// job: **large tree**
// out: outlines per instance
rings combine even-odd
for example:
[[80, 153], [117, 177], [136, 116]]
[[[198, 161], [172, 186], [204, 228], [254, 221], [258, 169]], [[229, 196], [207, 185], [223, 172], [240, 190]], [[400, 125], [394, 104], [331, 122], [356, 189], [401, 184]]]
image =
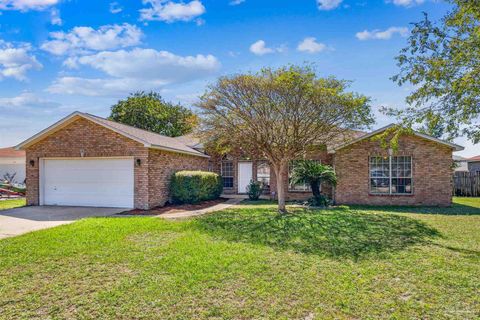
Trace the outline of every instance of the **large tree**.
[[290, 66], [276, 69], [266, 68], [257, 73], [242, 74], [223, 77], [213, 84], [201, 98], [199, 105], [202, 111], [203, 119], [202, 131], [208, 142], [224, 151], [229, 149], [240, 150], [246, 155], [264, 158], [269, 161], [275, 173], [279, 211], [285, 213], [285, 185], [289, 162], [295, 159], [302, 159], [311, 148], [324, 146], [333, 141], [339, 141], [349, 135], [350, 129], [364, 128], [374, 122], [368, 97], [347, 91], [349, 83], [332, 77], [328, 78], [318, 77], [314, 69], [308, 66]]
[[129, 125], [142, 129], [173, 137], [184, 135], [192, 132], [198, 123], [198, 116], [190, 110], [180, 105], [164, 101], [159, 93], [153, 92], [146, 93], [144, 92], [138, 92], [131, 95], [124, 100], [121, 100], [111, 107], [111, 114], [109, 119]]
[[452, 6], [451, 10], [438, 22], [433, 22], [425, 12], [423, 21], [415, 23], [408, 41], [408, 46], [404, 48], [396, 59], [400, 68], [400, 73], [392, 78], [400, 85], [408, 84], [413, 86], [413, 92], [405, 99], [409, 105], [405, 110], [386, 109], [388, 114], [398, 116], [403, 123], [411, 126], [422, 125], [424, 131], [438, 135], [447, 134], [449, 139], [465, 134], [475, 143], [480, 142], [480, 8], [479, 1], [467, 0], [448, 0]]

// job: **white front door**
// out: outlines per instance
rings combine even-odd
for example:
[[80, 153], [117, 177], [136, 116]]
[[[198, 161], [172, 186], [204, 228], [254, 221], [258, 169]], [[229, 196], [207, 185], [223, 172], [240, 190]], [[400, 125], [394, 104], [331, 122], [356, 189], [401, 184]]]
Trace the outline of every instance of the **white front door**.
[[108, 207], [133, 208], [134, 204], [134, 167], [133, 158], [126, 159], [116, 158], [103, 158], [91, 159], [86, 158], [82, 159], [44, 159], [41, 171], [41, 181], [42, 185], [41, 194], [41, 205], [48, 205], [83, 206]]
[[252, 179], [253, 177], [253, 163], [251, 162], [239, 162], [238, 165], [238, 193], [246, 193], [247, 191], [247, 187]]

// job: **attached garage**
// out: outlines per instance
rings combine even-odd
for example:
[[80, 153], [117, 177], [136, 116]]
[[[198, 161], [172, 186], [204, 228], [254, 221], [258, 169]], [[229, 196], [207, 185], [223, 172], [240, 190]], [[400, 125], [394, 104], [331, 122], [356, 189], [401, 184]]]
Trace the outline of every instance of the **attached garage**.
[[26, 165], [27, 205], [51, 205], [105, 207], [146, 209], [164, 205], [169, 199], [169, 182], [173, 173], [180, 170], [208, 170], [209, 159], [195, 143], [186, 137], [171, 138], [89, 114], [79, 112], [75, 112], [17, 146], [17, 149], [26, 150]]
[[107, 207], [134, 208], [134, 167], [133, 158], [101, 158], [99, 159], [42, 159], [40, 166], [40, 205], [47, 205], [82, 206]]

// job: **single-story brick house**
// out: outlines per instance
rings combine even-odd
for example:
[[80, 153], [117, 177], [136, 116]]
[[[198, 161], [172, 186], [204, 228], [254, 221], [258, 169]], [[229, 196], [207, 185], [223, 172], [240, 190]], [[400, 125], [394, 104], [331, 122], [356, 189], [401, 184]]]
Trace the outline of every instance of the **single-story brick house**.
[[[209, 156], [205, 154], [199, 141], [188, 136], [172, 138], [139, 129], [85, 113], [75, 112], [17, 146], [17, 148], [26, 151], [27, 205], [66, 205], [107, 206], [146, 209], [165, 204], [169, 198], [168, 192], [169, 180], [173, 172], [180, 170], [205, 170], [216, 171], [222, 175], [225, 194], [242, 194], [246, 192], [246, 187], [252, 179], [264, 182], [266, 193], [275, 198], [275, 177], [266, 160], [228, 155], [222, 157], [215, 155]], [[380, 147], [380, 142], [370, 139], [386, 130], [389, 126], [369, 133], [355, 132], [349, 141], [337, 146], [328, 146], [305, 156], [334, 166], [339, 181], [335, 189], [323, 185], [321, 190], [340, 204], [405, 205], [432, 205], [447, 206], [451, 204], [452, 177], [453, 168], [452, 151], [462, 151], [463, 147], [416, 132], [400, 137], [398, 149], [395, 153]], [[287, 199], [304, 199], [312, 195], [307, 185], [287, 185]]]

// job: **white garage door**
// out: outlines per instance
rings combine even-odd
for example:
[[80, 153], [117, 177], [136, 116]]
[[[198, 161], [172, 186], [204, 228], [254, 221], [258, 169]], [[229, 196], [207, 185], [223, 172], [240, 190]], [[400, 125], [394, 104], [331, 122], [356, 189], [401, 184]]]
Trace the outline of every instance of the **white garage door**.
[[84, 206], [133, 208], [134, 204], [134, 170], [133, 159], [45, 159], [43, 162], [43, 173], [41, 178], [43, 183], [43, 205]]

